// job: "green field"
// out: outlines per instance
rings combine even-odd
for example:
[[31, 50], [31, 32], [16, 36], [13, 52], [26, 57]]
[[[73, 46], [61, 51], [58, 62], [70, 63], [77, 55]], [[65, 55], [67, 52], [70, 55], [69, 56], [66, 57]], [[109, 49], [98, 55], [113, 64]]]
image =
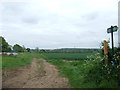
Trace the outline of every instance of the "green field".
[[42, 56], [40, 54], [36, 53], [22, 53], [24, 54], [20, 54], [17, 56], [7, 56], [3, 55], [2, 58], [2, 70], [10, 68], [16, 68], [21, 66], [25, 66], [30, 64], [32, 59], [35, 58], [39, 58]]
[[91, 53], [41, 53], [43, 54], [37, 53], [22, 53], [24, 54], [20, 54], [17, 56], [7, 56], [3, 55], [2, 58], [2, 69], [4, 70], [5, 69], [12, 68], [16, 68], [21, 66], [25, 66], [30, 64], [32, 59], [34, 58], [38, 58], [42, 57], [46, 59], [50, 59], [63, 60], [63, 59], [68, 60], [84, 60], [88, 58], [86, 57], [91, 55]]
[[[119, 86], [120, 82], [120, 77], [119, 79], [120, 73], [120, 67], [114, 68], [110, 66], [111, 67], [107, 67], [104, 65], [103, 58], [99, 55], [101, 54], [89, 53], [41, 53], [43, 54], [37, 53], [22, 53], [24, 54], [20, 54], [17, 56], [3, 56], [2, 59], [2, 68], [3, 70], [11, 68], [15, 68], [23, 66], [26, 66], [30, 64], [32, 59], [35, 58], [39, 58], [41, 57], [45, 59], [49, 62], [53, 64], [58, 66], [56, 68], [60, 70], [60, 75], [67, 77], [69, 80], [70, 85], [75, 88], [120, 88]], [[64, 62], [64, 60], [68, 60], [73, 62]], [[87, 57], [88, 55], [88, 59]]]
[[46, 58], [47, 59], [54, 59], [58, 60], [62, 59], [63, 60], [86, 60], [87, 58], [87, 56], [94, 55], [96, 53], [42, 53]]

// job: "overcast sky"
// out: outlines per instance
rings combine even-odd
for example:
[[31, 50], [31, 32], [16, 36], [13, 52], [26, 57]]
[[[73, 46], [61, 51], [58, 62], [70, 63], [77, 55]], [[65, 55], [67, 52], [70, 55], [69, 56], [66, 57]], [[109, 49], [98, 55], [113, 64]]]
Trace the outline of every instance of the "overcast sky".
[[[83, 48], [81, 47], [88, 48], [93, 48], [100, 47], [100, 42], [104, 40], [108, 40], [110, 38], [110, 34], [107, 34], [107, 28], [108, 28], [112, 25], [118, 25], [118, 0], [1, 0], [0, 4], [1, 12], [0, 28], [0, 31], [2, 35], [7, 41], [10, 45], [18, 44], [23, 45], [26, 47], [35, 48], [37, 47], [42, 48], [59, 48], [70, 47], [74, 47], [79, 48], [77, 47]], [[118, 46], [118, 41], [117, 36], [118, 38], [118, 32], [114, 33], [115, 46]]]

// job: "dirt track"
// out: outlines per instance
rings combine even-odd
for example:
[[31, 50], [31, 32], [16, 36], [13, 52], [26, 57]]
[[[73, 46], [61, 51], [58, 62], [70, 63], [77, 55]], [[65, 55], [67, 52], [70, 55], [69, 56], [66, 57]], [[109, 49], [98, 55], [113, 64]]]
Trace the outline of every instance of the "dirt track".
[[63, 77], [59, 76], [58, 70], [56, 69], [54, 65], [52, 65], [45, 60], [41, 58], [40, 59], [36, 59], [36, 58], [32, 60], [32, 64], [26, 67], [22, 67], [18, 69], [11, 69], [3, 71], [3, 75], [2, 78], [3, 78], [2, 82], [3, 86], [1, 87], [6, 88], [69, 88], [70, 86], [68, 84], [68, 79]]

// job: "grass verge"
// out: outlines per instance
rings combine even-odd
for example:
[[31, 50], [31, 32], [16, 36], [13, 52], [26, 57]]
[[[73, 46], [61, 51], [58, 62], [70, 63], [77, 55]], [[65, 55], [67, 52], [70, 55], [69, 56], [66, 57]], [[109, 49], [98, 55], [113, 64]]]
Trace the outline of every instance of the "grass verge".
[[3, 54], [2, 59], [2, 70], [8, 69], [11, 68], [16, 68], [21, 66], [25, 66], [31, 64], [31, 60], [34, 58], [39, 58], [42, 56], [38, 53], [23, 53], [21, 54], [17, 55], [19, 56], [4, 56]]

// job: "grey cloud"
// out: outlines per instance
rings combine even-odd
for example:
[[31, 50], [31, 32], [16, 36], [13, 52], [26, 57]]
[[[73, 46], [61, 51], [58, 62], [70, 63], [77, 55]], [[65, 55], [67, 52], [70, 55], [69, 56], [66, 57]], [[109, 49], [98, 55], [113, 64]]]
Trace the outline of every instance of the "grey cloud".
[[23, 13], [25, 9], [26, 3], [10, 2], [5, 2], [3, 3], [2, 4], [2, 8], [3, 6], [2, 11], [2, 23], [6, 24], [10, 24], [13, 23], [18, 24], [16, 23], [20, 24], [22, 16]]
[[97, 19], [99, 17], [99, 13], [97, 12], [91, 12], [93, 13], [89, 13], [82, 16], [82, 18], [86, 20], [87, 21], [91, 21]]
[[[62, 13], [52, 12], [41, 6], [41, 4], [38, 6], [35, 5], [37, 4], [27, 3], [16, 3], [12, 2], [14, 3], [7, 3], [3, 4], [4, 9], [3, 10], [3, 23], [2, 28], [3, 32], [3, 36], [7, 38], [8, 42], [12, 45], [15, 43], [20, 43], [20, 45], [24, 45], [27, 47], [36, 48], [34, 47], [45, 48], [49, 48], [68, 47], [72, 47], [75, 45], [79, 46], [80, 47], [99, 47], [99, 41], [100, 43], [102, 39], [106, 38], [105, 36], [107, 35], [106, 30], [111, 24], [116, 24], [117, 22], [116, 16], [114, 15], [118, 15], [114, 12], [113, 14], [113, 11], [106, 11], [106, 13], [105, 13], [101, 11], [89, 11], [92, 13], [82, 13], [84, 10], [80, 12], [79, 13], [79, 9], [75, 9], [78, 10], [77, 12], [70, 15], [69, 13]], [[71, 8], [72, 2], [70, 5], [63, 7], [65, 8], [67, 12], [67, 9], [72, 8], [81, 8], [81, 7], [79, 4], [75, 5], [76, 4], [74, 1], [74, 5]], [[82, 6], [83, 8], [84, 6], [84, 5]], [[67, 4], [66, 2], [65, 5]]]
[[4, 13], [5, 12], [7, 14], [14, 15], [18, 15], [22, 13], [24, 11], [26, 3], [22, 2], [21, 3], [19, 2], [20, 3], [16, 2], [3, 2], [2, 5], [3, 7], [2, 12]]
[[23, 18], [22, 22], [24, 23], [31, 24], [38, 24], [39, 20], [39, 19], [34, 17], [30, 17], [28, 18]]

